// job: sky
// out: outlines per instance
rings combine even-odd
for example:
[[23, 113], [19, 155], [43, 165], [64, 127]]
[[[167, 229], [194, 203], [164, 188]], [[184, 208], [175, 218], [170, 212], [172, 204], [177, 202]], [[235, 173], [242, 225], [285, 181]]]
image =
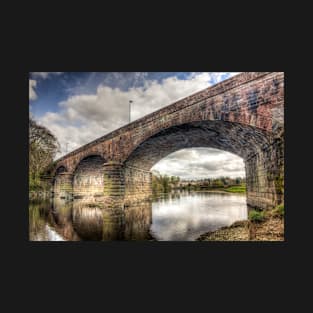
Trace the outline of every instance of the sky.
[[[29, 77], [29, 106], [30, 114], [39, 124], [43, 125], [52, 131], [59, 141], [61, 148], [57, 158], [89, 142], [129, 123], [129, 100], [133, 101], [131, 109], [131, 122], [176, 101], [238, 74], [233, 72], [30, 72]], [[163, 174], [179, 176], [183, 179], [198, 179], [223, 176], [238, 177], [244, 177], [245, 173], [243, 160], [231, 153], [211, 148], [199, 148], [195, 149], [185, 149], [174, 152], [156, 164], [152, 169]]]

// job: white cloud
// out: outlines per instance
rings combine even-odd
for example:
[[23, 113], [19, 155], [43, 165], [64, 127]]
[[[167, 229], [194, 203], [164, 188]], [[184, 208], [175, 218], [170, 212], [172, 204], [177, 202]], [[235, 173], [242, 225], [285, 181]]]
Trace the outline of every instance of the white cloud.
[[[143, 86], [139, 87], [134, 84], [133, 87], [125, 91], [117, 88], [112, 88], [102, 84], [99, 85], [95, 94], [75, 94], [60, 103], [60, 111], [56, 113], [48, 112], [38, 120], [44, 125], [50, 129], [57, 137], [61, 145], [62, 152], [56, 157], [58, 157], [114, 130], [128, 123], [129, 100], [133, 100], [132, 106], [131, 117], [133, 121], [143, 116], [203, 89], [221, 80], [224, 73], [194, 73], [190, 74], [189, 79], [184, 80], [173, 77], [166, 78], [160, 82], [149, 80], [145, 80], [147, 73], [136, 73], [135, 80], [143, 82]], [[228, 73], [229, 77], [237, 73]], [[42, 72], [40, 77], [45, 77]]]
[[51, 75], [59, 75], [63, 73], [64, 72], [31, 72], [32, 76], [32, 77], [45, 79], [49, 77]]
[[245, 168], [243, 159], [231, 153], [213, 148], [195, 148], [193, 149], [183, 149], [171, 154], [154, 165], [153, 170], [163, 174], [179, 176], [183, 179], [199, 179], [215, 177], [228, 176], [233, 178], [238, 177], [245, 177]]
[[29, 82], [29, 100], [33, 100], [37, 99], [37, 95], [34, 89], [35, 88], [37, 84], [36, 80], [34, 80], [30, 79]]

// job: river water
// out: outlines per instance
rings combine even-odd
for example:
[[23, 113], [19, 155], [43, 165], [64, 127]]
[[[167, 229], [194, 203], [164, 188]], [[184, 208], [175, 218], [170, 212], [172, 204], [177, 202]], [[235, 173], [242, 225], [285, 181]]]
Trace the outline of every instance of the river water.
[[102, 209], [95, 205], [87, 205], [79, 200], [69, 202], [55, 199], [47, 201], [30, 202], [29, 209], [29, 240], [34, 241], [53, 241], [108, 240], [146, 240], [169, 241], [193, 241], [202, 234], [231, 224], [239, 220], [247, 219], [247, 208], [245, 195], [239, 194], [204, 192], [176, 192], [169, 194], [165, 194], [155, 199], [151, 202], [145, 202], [121, 209]]

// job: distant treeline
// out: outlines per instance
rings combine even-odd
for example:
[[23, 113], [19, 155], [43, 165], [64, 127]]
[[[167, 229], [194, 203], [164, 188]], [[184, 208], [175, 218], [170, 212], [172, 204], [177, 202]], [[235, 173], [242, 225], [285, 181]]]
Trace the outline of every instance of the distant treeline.
[[153, 173], [152, 178], [152, 187], [153, 193], [157, 194], [158, 193], [165, 193], [169, 192], [173, 189], [175, 189], [179, 188], [180, 179], [178, 176], [174, 176], [162, 175], [157, 173]]
[[222, 176], [223, 177], [215, 178], [210, 178], [198, 180], [185, 181], [181, 181], [180, 186], [183, 189], [206, 189], [223, 188], [227, 188], [232, 186], [236, 186], [245, 185], [245, 178], [237, 177], [238, 178], [233, 178]]
[[162, 175], [158, 173], [154, 172], [152, 176], [152, 189], [154, 194], [159, 193], [164, 193], [168, 192], [172, 190], [190, 190], [213, 189], [223, 189], [235, 186], [241, 186], [243, 189], [245, 186], [245, 178], [240, 177], [234, 178], [227, 177], [211, 178], [196, 180], [181, 180], [180, 177], [174, 176]]

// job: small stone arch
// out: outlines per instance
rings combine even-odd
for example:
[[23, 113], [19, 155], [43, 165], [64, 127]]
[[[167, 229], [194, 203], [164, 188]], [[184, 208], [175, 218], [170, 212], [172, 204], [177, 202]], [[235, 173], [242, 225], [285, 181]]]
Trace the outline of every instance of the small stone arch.
[[80, 160], [73, 172], [73, 195], [74, 199], [85, 199], [89, 201], [92, 200], [100, 199], [103, 195], [104, 182], [103, 165], [105, 163], [105, 159], [101, 155], [95, 154], [90, 155], [86, 156]]
[[72, 176], [64, 165], [59, 165], [56, 169], [54, 174], [52, 184], [53, 182], [53, 192], [55, 197], [63, 199], [67, 199], [71, 198], [72, 188], [72, 181], [71, 176]]

